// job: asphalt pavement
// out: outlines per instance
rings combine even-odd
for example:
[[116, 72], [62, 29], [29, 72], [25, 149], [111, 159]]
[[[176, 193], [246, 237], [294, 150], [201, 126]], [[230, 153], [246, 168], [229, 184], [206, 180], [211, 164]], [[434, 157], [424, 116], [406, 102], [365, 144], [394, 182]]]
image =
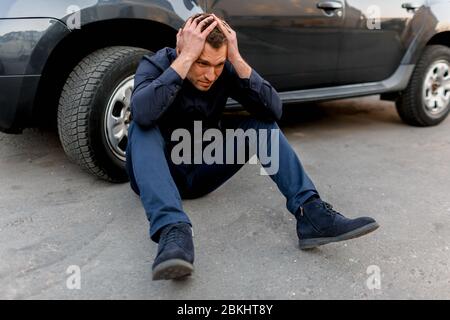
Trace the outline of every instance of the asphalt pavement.
[[323, 198], [348, 217], [373, 216], [381, 226], [373, 233], [357, 239], [328, 245], [309, 251], [299, 251], [295, 229], [295, 219], [286, 209], [285, 199], [270, 178], [259, 174], [259, 166], [247, 164], [219, 189], [199, 199], [185, 200], [183, 204], [194, 225], [196, 256], [194, 275], [185, 281], [151, 281], [151, 266], [158, 247], [149, 240], [147, 221], [139, 199], [126, 184], [113, 184], [101, 181], [82, 171], [65, 156], [55, 131], [28, 129], [21, 135], [0, 134], [0, 299], [450, 299], [450, 119], [435, 127], [417, 128], [403, 124], [396, 113], [394, 103], [381, 101], [374, 96], [309, 105], [287, 105], [280, 127], [296, 151]]

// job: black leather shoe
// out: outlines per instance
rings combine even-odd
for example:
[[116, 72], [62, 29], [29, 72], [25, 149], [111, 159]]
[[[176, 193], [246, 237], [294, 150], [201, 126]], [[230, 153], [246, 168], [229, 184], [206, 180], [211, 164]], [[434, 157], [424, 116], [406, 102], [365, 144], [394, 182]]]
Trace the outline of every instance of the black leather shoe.
[[177, 224], [171, 224], [167, 226], [161, 231], [158, 249], [158, 252], [152, 267], [153, 275], [153, 280], [166, 280], [180, 278], [191, 275], [194, 269], [193, 265], [194, 259], [194, 250], [191, 226], [185, 223], [181, 223]]
[[301, 249], [309, 249], [332, 242], [342, 241], [362, 236], [375, 230], [379, 227], [378, 223], [373, 219], [369, 217], [362, 217], [354, 219], [350, 219], [345, 217], [341, 214], [333, 209], [331, 205], [319, 199], [316, 199], [301, 206], [296, 214], [297, 222], [297, 232], [299, 239], [299, 245]]

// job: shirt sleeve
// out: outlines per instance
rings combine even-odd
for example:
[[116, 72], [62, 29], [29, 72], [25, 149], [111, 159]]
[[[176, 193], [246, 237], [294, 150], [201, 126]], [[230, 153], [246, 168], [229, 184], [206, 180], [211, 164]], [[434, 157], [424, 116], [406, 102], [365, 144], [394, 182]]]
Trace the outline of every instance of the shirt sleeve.
[[231, 85], [230, 97], [237, 101], [248, 111], [255, 116], [267, 120], [280, 120], [282, 113], [282, 102], [277, 92], [268, 81], [264, 80], [253, 68], [249, 79], [244, 79], [240, 78], [230, 63], [229, 70], [232, 78]]
[[162, 72], [160, 68], [145, 56], [141, 61], [137, 69], [135, 76], [135, 84], [131, 99], [131, 111], [133, 120], [141, 126], [148, 127], [153, 126], [156, 122], [167, 110], [174, 100], [181, 87], [183, 80], [173, 68], [169, 67]]

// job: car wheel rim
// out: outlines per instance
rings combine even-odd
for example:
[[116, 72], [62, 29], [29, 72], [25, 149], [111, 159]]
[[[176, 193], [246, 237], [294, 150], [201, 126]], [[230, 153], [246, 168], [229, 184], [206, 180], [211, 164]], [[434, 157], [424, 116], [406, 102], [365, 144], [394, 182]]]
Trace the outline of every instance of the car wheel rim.
[[123, 80], [115, 89], [109, 100], [105, 114], [105, 135], [109, 148], [116, 157], [125, 162], [125, 153], [128, 141], [128, 129], [131, 119], [130, 103], [131, 99], [131, 95], [134, 85], [134, 76], [130, 76]]
[[426, 112], [433, 116], [437, 116], [446, 111], [450, 103], [450, 65], [448, 61], [444, 60], [439, 60], [430, 66], [426, 75], [423, 88], [423, 101]]

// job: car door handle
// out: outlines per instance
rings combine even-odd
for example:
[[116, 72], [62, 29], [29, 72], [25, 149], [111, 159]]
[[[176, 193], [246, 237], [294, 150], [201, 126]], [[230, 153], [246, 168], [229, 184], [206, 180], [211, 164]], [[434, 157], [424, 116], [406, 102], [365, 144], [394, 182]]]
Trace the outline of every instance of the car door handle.
[[317, 8], [325, 10], [335, 10], [342, 9], [343, 6], [341, 2], [333, 1], [323, 1], [318, 3], [317, 4]]
[[409, 10], [415, 10], [419, 9], [422, 5], [423, 4], [417, 3], [413, 3], [407, 2], [409, 3], [404, 3], [402, 4], [402, 8]]

